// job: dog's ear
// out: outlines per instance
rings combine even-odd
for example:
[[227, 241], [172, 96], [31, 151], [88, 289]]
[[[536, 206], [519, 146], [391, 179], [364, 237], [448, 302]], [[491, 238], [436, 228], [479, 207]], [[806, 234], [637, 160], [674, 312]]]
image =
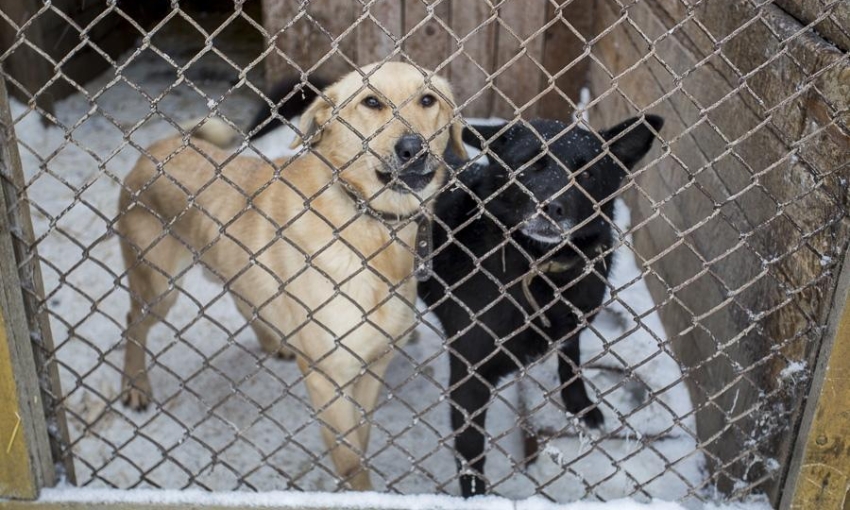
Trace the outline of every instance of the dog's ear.
[[[464, 161], [469, 158], [464, 145], [462, 136], [463, 126], [459, 117], [452, 121], [450, 128], [450, 145], [455, 155]], [[448, 81], [438, 76], [434, 76], [431, 81], [432, 86], [437, 90], [447, 103], [445, 107], [450, 118], [453, 118], [455, 114], [456, 104], [453, 93]]]
[[462, 141], [474, 147], [479, 150], [483, 150], [485, 144], [493, 153], [499, 153], [505, 142], [507, 133], [510, 132], [510, 128], [498, 137], [497, 136], [505, 127], [508, 123], [499, 123], [501, 124], [488, 125], [470, 124], [463, 129], [462, 137]]
[[464, 128], [460, 120], [456, 120], [452, 124], [450, 128], [451, 145], [455, 155], [459, 157], [462, 161], [466, 161], [469, 158], [463, 140], [463, 134]]
[[295, 149], [302, 144], [314, 146], [321, 140], [322, 136], [321, 127], [330, 120], [333, 105], [330, 101], [332, 98], [331, 89], [327, 89], [324, 94], [327, 98], [320, 96], [315, 99], [301, 116], [299, 128], [302, 137], [296, 137], [290, 148]]
[[614, 156], [628, 168], [632, 168], [651, 148], [657, 134], [663, 126], [664, 122], [663, 118], [655, 115], [646, 115], [642, 117], [637, 117], [629, 119], [609, 129], [599, 132], [600, 136], [607, 142], [610, 152]]

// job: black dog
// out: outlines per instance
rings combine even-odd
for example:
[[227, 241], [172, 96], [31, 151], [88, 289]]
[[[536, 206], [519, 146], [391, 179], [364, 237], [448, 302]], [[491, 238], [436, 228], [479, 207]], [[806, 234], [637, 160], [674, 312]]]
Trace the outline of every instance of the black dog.
[[[493, 161], [487, 165], [465, 165], [450, 153], [445, 159], [459, 170], [456, 176], [459, 184], [441, 194], [436, 203], [433, 239], [433, 277], [419, 284], [419, 294], [441, 320], [450, 349], [451, 418], [459, 460], [461, 490], [464, 498], [485, 492], [484, 472], [486, 407], [498, 380], [554, 349], [559, 349], [559, 375], [563, 386], [561, 393], [566, 409], [594, 429], [603, 423], [602, 414], [588, 398], [584, 384], [574, 370], [580, 365], [578, 336], [596, 314], [603, 300], [613, 249], [613, 197], [627, 173], [649, 150], [664, 120], [652, 114], [640, 119], [635, 117], [597, 135], [554, 120], [536, 120], [527, 125], [474, 126], [464, 130], [464, 141], [481, 149], [483, 140]], [[297, 79], [283, 80], [268, 95], [275, 108], [262, 108], [249, 128], [252, 138], [259, 137], [301, 113], [330, 81], [311, 77], [308, 86]]]
[[[434, 229], [434, 277], [419, 284], [419, 294], [438, 316], [446, 333], [450, 354], [451, 418], [459, 460], [461, 490], [464, 498], [486, 491], [484, 478], [486, 409], [498, 380], [553, 349], [559, 349], [559, 374], [562, 385], [561, 395], [566, 409], [594, 429], [602, 424], [604, 418], [588, 397], [583, 382], [574, 370], [580, 364], [578, 336], [596, 314], [603, 300], [613, 249], [613, 194], [619, 189], [628, 169], [633, 167], [649, 150], [664, 121], [660, 117], [648, 115], [642, 119], [634, 118], [597, 135], [553, 120], [536, 120], [527, 125], [473, 126], [487, 142], [492, 164], [472, 166], [457, 173], [459, 185], [442, 193], [437, 202]], [[468, 130], [464, 135], [466, 142], [481, 147], [481, 138]]]

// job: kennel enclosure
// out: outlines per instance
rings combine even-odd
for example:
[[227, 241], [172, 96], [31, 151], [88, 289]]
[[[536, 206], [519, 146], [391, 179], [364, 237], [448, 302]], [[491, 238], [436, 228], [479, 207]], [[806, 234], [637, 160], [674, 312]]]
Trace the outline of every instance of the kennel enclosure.
[[[627, 324], [612, 338], [597, 332], [601, 347], [587, 371], [620, 432], [594, 440], [573, 459], [553, 445], [581, 445], [584, 436], [557, 420], [533, 387], [550, 385], [544, 365], [535, 380], [506, 384], [498, 404], [518, 417], [491, 435], [491, 454], [509, 459], [497, 480], [508, 496], [527, 492], [557, 500], [573, 478], [576, 497], [610, 499], [622, 482], [622, 497], [665, 497], [655, 486], [679, 487], [672, 497], [689, 504], [765, 493], [775, 507], [842, 508], [847, 491], [846, 432], [846, 283], [849, 74], [847, 41], [850, 13], [846, 2], [786, 0], [771, 2], [468, 1], [236, 2], [151, 2], [146, 10], [121, 2], [28, 2], [0, 2], [0, 57], [7, 94], [3, 92], [0, 243], [0, 311], [7, 348], [0, 356], [1, 391], [14, 410], [0, 414], [0, 484], [6, 497], [29, 499], [61, 479], [92, 487], [198, 487], [209, 490], [338, 489], [311, 438], [318, 430], [279, 415], [283, 400], [267, 395], [268, 389], [294, 395], [296, 413], [311, 413], [286, 369], [250, 350], [250, 328], [229, 316], [216, 288], [186, 286], [181, 301], [198, 301], [168, 316], [166, 332], [177, 340], [153, 347], [154, 363], [169, 380], [161, 389], [160, 415], [132, 416], [120, 407], [116, 361], [126, 297], [121, 266], [110, 246], [120, 180], [149, 141], [179, 133], [177, 124], [196, 115], [218, 114], [244, 127], [267, 86], [292, 73], [334, 75], [377, 60], [402, 60], [436, 71], [453, 83], [463, 117], [588, 119], [599, 130], [634, 114], [657, 113], [667, 120], [660, 142], [619, 193], [631, 220], [621, 225], [619, 249], [635, 260], [635, 272], [610, 291], [611, 318]], [[381, 429], [369, 453], [390, 492], [451, 492], [456, 485], [444, 404], [399, 401], [443, 395], [444, 342], [430, 335], [398, 355], [397, 369], [385, 392]], [[533, 454], [561, 474], [553, 479], [539, 469], [527, 476], [521, 457]], [[622, 295], [643, 281], [652, 305], [639, 310]], [[652, 348], [631, 359], [621, 352], [640, 333]], [[644, 431], [632, 419], [649, 408], [665, 418]], [[674, 378], [650, 384], [642, 369], [675, 368]], [[660, 472], [637, 472], [632, 463], [650, 455]], [[300, 471], [281, 473], [281, 455], [297, 456]], [[284, 445], [266, 444], [254, 430], [282, 434]], [[217, 338], [208, 351], [190, 347], [197, 335]], [[692, 401], [690, 409], [670, 407], [674, 390]], [[210, 401], [194, 394], [200, 384], [218, 387]], [[137, 450], [157, 450], [156, 458], [134, 460]], [[390, 473], [406, 458], [410, 476]], [[537, 445], [530, 450], [509, 446], [520, 440]], [[514, 493], [513, 478], [532, 480]], [[686, 451], [664, 450], [679, 438]], [[622, 404], [643, 394], [631, 408]]]

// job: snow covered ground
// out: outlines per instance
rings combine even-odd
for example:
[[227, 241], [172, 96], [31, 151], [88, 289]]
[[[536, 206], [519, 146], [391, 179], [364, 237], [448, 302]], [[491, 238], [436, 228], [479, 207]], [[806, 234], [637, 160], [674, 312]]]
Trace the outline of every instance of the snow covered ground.
[[[267, 491], [289, 489], [330, 492], [337, 488], [296, 364], [265, 356], [227, 294], [195, 270], [181, 284], [185, 292], [168, 316], [170, 327], [161, 324], [152, 331], [148, 345], [155, 358], [151, 371], [156, 404], [146, 412], [130, 412], [118, 402], [123, 350], [120, 339], [129, 300], [120, 280], [122, 265], [116, 237], [107, 235], [116, 215], [119, 184], [140, 154], [137, 148], [177, 132], [157, 111], [179, 122], [206, 113], [231, 85], [214, 79], [199, 85], [209, 96], [205, 98], [185, 83], [169, 90], [174, 70], [153, 54], [141, 54], [126, 68], [120, 81], [108, 73], [86, 86], [89, 94], [77, 94], [57, 104], [57, 119], [64, 128], [43, 126], [37, 114], [21, 104], [12, 102], [35, 227], [65, 397], [78, 482], [92, 488], [152, 488]], [[496, 494], [513, 499], [528, 498], [540, 490], [557, 501], [624, 498], [678, 500], [689, 507], [700, 507], [699, 499], [687, 495], [707, 477], [704, 458], [696, 448], [693, 407], [676, 362], [658, 343], [666, 335], [626, 240], [614, 267], [615, 298], [581, 340], [591, 395], [601, 399], [610, 435], [592, 438], [571, 425], [572, 418], [545, 401], [542, 390], [558, 386], [553, 360], [545, 360], [523, 377], [505, 380], [488, 415], [488, 431], [496, 438], [488, 458], [487, 473]], [[449, 367], [435, 319], [428, 315], [418, 337], [397, 356], [388, 371], [382, 403], [376, 413], [369, 454], [377, 490], [407, 494], [458, 493], [445, 394]], [[553, 436], [537, 462], [525, 470], [516, 466], [525, 458], [516, 411], [520, 405], [537, 410], [530, 422]], [[243, 126], [254, 111], [253, 95], [242, 86], [221, 102], [221, 113]], [[630, 220], [627, 208], [618, 203], [617, 222], [624, 230]], [[150, 97], [168, 91], [152, 108]], [[269, 150], [280, 148], [280, 143], [267, 141]], [[565, 508], [598, 508], [585, 503]], [[637, 367], [630, 377], [625, 376], [627, 366]], [[520, 508], [539, 508], [533, 500]]]
[[[552, 485], [546, 488], [546, 494], [565, 494], [575, 490], [575, 500], [589, 492], [607, 499], [614, 498], [637, 491], [657, 497], [679, 500], [685, 498], [707, 476], [703, 454], [697, 448], [697, 434], [691, 399], [677, 362], [662, 343], [667, 337], [648, 289], [630, 249], [632, 235], [625, 235], [622, 248], [617, 251], [609, 279], [612, 290], [606, 296], [607, 305], [581, 337], [582, 362], [586, 365], [584, 373], [591, 395], [595, 393], [606, 420], [606, 433], [597, 438], [590, 437], [579, 427], [569, 424], [569, 419], [551, 399], [547, 399], [541, 388], [556, 388], [558, 384], [556, 356], [535, 367], [520, 383], [524, 408], [537, 410], [531, 417], [536, 429], [549, 432], [553, 438], [544, 445], [540, 461], [530, 468], [538, 478], [553, 480]], [[630, 229], [630, 213], [624, 202], [617, 200], [615, 212], [615, 223], [622, 233]]]
[[[377, 493], [361, 493], [354, 497], [350, 494], [307, 493], [276, 491], [262, 493], [230, 492], [206, 492], [195, 490], [126, 490], [61, 488], [43, 490], [41, 502], [69, 502], [85, 504], [121, 503], [131, 505], [147, 505], [154, 504], [171, 505], [188, 504], [213, 506], [217, 508], [241, 508], [317, 509], [338, 508], [342, 509], [399, 510], [679, 510], [685, 508], [678, 504], [659, 500], [643, 503], [623, 499], [606, 502], [577, 502], [565, 504], [554, 503], [538, 497], [517, 501], [492, 496], [478, 497], [467, 501], [457, 497], [434, 495], [403, 496]], [[705, 506], [705, 510], [763, 510], [771, 507], [756, 503], [734, 503], [730, 504], [710, 504]]]

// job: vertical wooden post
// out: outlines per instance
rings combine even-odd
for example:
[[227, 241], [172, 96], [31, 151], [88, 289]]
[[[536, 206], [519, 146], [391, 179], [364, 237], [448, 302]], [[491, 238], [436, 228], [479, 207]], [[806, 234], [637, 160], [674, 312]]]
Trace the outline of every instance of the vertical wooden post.
[[532, 101], [540, 92], [544, 75], [539, 66], [543, 61], [544, 34], [533, 35], [545, 25], [547, 20], [547, 2], [528, 2], [517, 0], [509, 0], [500, 4], [499, 15], [502, 24], [498, 28], [495, 52], [496, 60], [494, 72], [498, 73], [494, 80], [496, 85], [494, 92], [493, 114], [510, 119], [516, 116], [521, 116], [528, 119], [538, 116], [540, 104]]
[[[27, 413], [19, 398], [22, 389], [16, 384], [13, 363], [13, 323], [7, 321], [7, 315], [12, 315], [8, 309], [8, 303], [3, 303], [7, 298], [5, 290], [8, 282], [1, 280], [4, 290], [0, 299], [0, 399], [3, 403], [3, 409], [0, 413], [0, 497], [33, 499], [38, 495], [39, 482], [29, 447], [31, 437], [27, 430], [31, 427], [23, 422]], [[0, 264], [6, 265], [7, 260], [0, 260]]]
[[491, 74], [495, 63], [494, 55], [496, 42], [496, 33], [499, 27], [495, 19], [495, 7], [489, 2], [482, 0], [462, 0], [451, 2], [450, 25], [454, 33], [461, 41], [463, 52], [452, 60], [449, 66], [449, 75], [459, 107], [468, 102], [462, 109], [463, 116], [473, 116], [486, 117], [492, 114], [493, 95]]
[[[428, 5], [419, 1], [409, 1], [404, 3], [404, 33], [409, 35], [404, 47], [406, 53], [412, 62], [428, 70], [434, 70], [444, 63], [455, 47], [454, 40], [437, 18], [447, 25], [451, 22], [450, 17], [451, 7], [449, 1], [437, 2], [430, 0], [429, 4], [433, 5], [434, 17], [419, 26], [422, 21], [428, 16]], [[444, 70], [440, 74], [447, 76], [448, 72]]]
[[[0, 402], [4, 403], [0, 409], [0, 497], [31, 499], [37, 497], [40, 486], [55, 484], [55, 474], [38, 378], [30, 336], [30, 330], [12, 237], [13, 228], [7, 205], [5, 179], [0, 179], [0, 261]], [[0, 178], [13, 175], [12, 167], [21, 168], [13, 137], [6, 136], [11, 128], [5, 83], [0, 79], [0, 118], [4, 129], [0, 130]]]
[[850, 257], [846, 256], [839, 280], [828, 330], [821, 349], [805, 413], [787, 478], [780, 508], [798, 510], [845, 510], [850, 504], [850, 298]]
[[[13, 231], [25, 238], [33, 238], [28, 211], [10, 208], [9, 204], [15, 199], [14, 187], [8, 185], [23, 180], [21, 163], [12, 129], [12, 122], [5, 81], [0, 78], [0, 404], [0, 497], [29, 499], [37, 497], [40, 486], [55, 485], [56, 476], [36, 363], [30, 333], [34, 331], [40, 333], [50, 349], [52, 344], [46, 319], [32, 316], [33, 308], [24, 294], [21, 279], [23, 274], [28, 284], [37, 290], [41, 288], [41, 275], [33, 263], [22, 274], [18, 264], [20, 257], [12, 237]], [[63, 414], [58, 416], [57, 428], [66, 434]], [[48, 375], [58, 385], [58, 375], [53, 369]]]
[[[539, 111], [566, 121], [574, 110], [573, 106], [562, 96], [566, 95], [576, 105], [580, 100], [580, 93], [582, 88], [589, 85], [589, 68], [590, 58], [583, 55], [593, 34], [593, 25], [594, 0], [575, 0], [560, 7], [550, 4], [548, 8], [547, 21], [555, 18], [556, 22], [547, 30], [544, 40], [543, 64], [549, 74], [555, 77], [554, 84], [558, 90], [553, 90], [540, 99]], [[541, 86], [546, 89], [549, 85], [545, 78]]]
[[[375, 22], [370, 18], [364, 19], [357, 28], [356, 39], [356, 53], [358, 65], [365, 65], [386, 59], [394, 51], [396, 44], [404, 35], [403, 19], [404, 7], [404, 2], [397, 0], [387, 0], [377, 1], [370, 6], [370, 13]], [[390, 33], [393, 37], [388, 36], [378, 25], [379, 24]]]
[[[342, 37], [360, 15], [362, 6], [359, 2], [351, 1], [312, 0], [308, 2], [302, 0], [294, 1], [263, 0], [263, 24], [270, 37], [269, 43], [276, 48], [266, 59], [266, 81], [270, 86], [285, 77], [308, 70], [316, 66], [320, 75], [336, 78], [352, 70], [352, 66], [340, 54], [357, 63], [357, 29]], [[326, 55], [334, 51], [339, 51], [326, 60]]]

